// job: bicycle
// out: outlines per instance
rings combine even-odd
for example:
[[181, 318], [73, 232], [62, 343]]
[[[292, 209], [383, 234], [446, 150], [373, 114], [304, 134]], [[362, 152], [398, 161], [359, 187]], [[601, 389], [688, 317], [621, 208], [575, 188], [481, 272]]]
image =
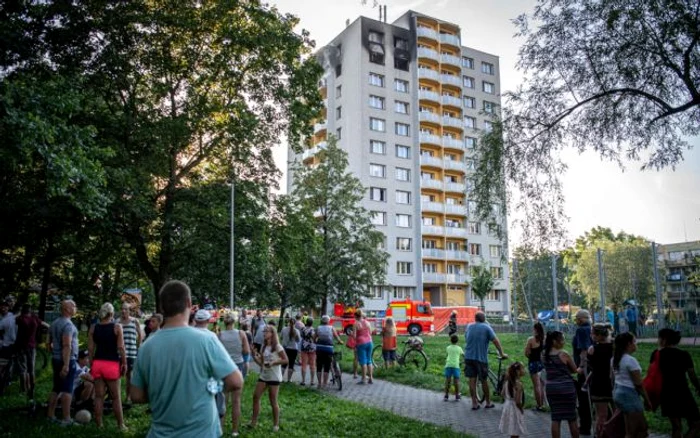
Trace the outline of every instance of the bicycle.
[[[416, 336], [412, 336], [407, 340], [402, 342], [403, 346], [401, 353], [397, 352], [396, 361], [399, 365], [414, 367], [419, 370], [426, 371], [429, 360], [423, 349], [423, 342], [421, 338]], [[382, 352], [382, 345], [377, 345], [372, 352], [372, 361], [375, 367], [386, 367]]]
[[[19, 352], [14, 351], [7, 357], [0, 358], [0, 396], [4, 393], [5, 388], [12, 382], [20, 378], [21, 374], [19, 364], [20, 356]], [[34, 372], [36, 376], [47, 367], [49, 360], [49, 352], [45, 349], [40, 347], [35, 349], [35, 357]]]
[[342, 373], [339, 366], [339, 363], [342, 359], [342, 352], [339, 351], [335, 351], [332, 357], [330, 379], [331, 385], [335, 387], [340, 391], [342, 390]]
[[[498, 369], [497, 374], [489, 368], [487, 376], [487, 379], [490, 383], [492, 388], [494, 388], [494, 394], [501, 396], [504, 388], [505, 378], [505, 372], [507, 368], [503, 366], [503, 362], [507, 360], [507, 358], [497, 355], [497, 353], [489, 351], [489, 354], [497, 356], [498, 362]], [[477, 400], [481, 403], [485, 400], [485, 396], [481, 382], [477, 382]], [[522, 393], [522, 403], [524, 406], [525, 400], [525, 390]]]

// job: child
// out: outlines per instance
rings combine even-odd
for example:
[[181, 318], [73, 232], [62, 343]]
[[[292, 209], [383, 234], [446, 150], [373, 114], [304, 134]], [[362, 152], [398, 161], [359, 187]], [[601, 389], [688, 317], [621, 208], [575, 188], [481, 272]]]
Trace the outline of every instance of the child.
[[460, 359], [464, 353], [461, 347], [458, 345], [459, 339], [457, 335], [451, 335], [450, 338], [451, 344], [446, 348], [447, 356], [444, 373], [446, 379], [445, 384], [445, 390], [444, 401], [449, 401], [449, 390], [451, 381], [452, 379], [454, 383], [455, 397], [456, 401], [462, 400], [461, 399], [459, 384], [460, 372]]
[[523, 386], [520, 380], [525, 374], [525, 370], [524, 365], [520, 362], [515, 362], [508, 367], [506, 374], [506, 379], [503, 390], [504, 403], [499, 428], [500, 432], [511, 437], [518, 437], [527, 433], [524, 420], [524, 414], [522, 401], [523, 399]]
[[396, 347], [397, 349], [396, 328], [392, 317], [386, 317], [385, 322], [384, 329], [382, 333], [382, 355], [387, 368], [394, 366], [396, 359]]
[[347, 329], [346, 329], [348, 336], [346, 343], [346, 347], [353, 351], [353, 379], [357, 379], [358, 362], [357, 353], [356, 348], [355, 350], [356, 343], [354, 335], [354, 327], [349, 325]]

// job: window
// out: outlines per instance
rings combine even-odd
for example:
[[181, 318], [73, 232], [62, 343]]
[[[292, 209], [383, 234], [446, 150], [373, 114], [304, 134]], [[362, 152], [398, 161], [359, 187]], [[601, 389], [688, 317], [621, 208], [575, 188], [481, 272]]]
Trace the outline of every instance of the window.
[[410, 204], [410, 197], [411, 193], [407, 191], [397, 190], [395, 194], [395, 200], [397, 204]]
[[476, 235], [481, 234], [481, 224], [478, 222], [468, 222], [468, 230], [469, 234], [474, 234]]
[[427, 226], [431, 226], [435, 225], [435, 218], [431, 217], [423, 217], [422, 220], [422, 224]]
[[495, 94], [495, 86], [494, 84], [489, 82], [483, 81], [483, 92], [490, 94]]
[[373, 213], [372, 211], [372, 216], [371, 221], [373, 225], [386, 225], [386, 212], [382, 212], [374, 211]]
[[342, 127], [340, 127], [336, 129], [336, 137], [339, 141], [342, 137]]
[[384, 288], [381, 286], [371, 286], [369, 292], [369, 298], [372, 299], [383, 299], [383, 292]]
[[469, 251], [469, 253], [472, 255], [480, 256], [481, 254], [481, 244], [471, 243], [468, 245]]
[[397, 113], [404, 114], [409, 114], [409, 103], [400, 101], [395, 101], [395, 110]]
[[492, 277], [495, 279], [503, 279], [503, 268], [501, 267], [491, 267], [490, 269]]
[[398, 49], [407, 50], [408, 50], [408, 40], [402, 38], [396, 37], [394, 37], [394, 47]]
[[342, 64], [337, 64], [335, 67], [335, 74], [336, 78], [341, 76], [342, 74]]
[[373, 73], [369, 73], [369, 84], [374, 86], [383, 87], [384, 87], [384, 76], [379, 74]]
[[409, 82], [404, 80], [396, 79], [395, 80], [395, 91], [407, 93], [409, 92]]
[[445, 222], [446, 227], [453, 228], [462, 228], [462, 222], [458, 220], [450, 219], [446, 219]]
[[[394, 287], [393, 298], [398, 299], [411, 298], [411, 292], [412, 288], [408, 287], [399, 287]], [[406, 321], [406, 318], [405, 314], [401, 317], [397, 315], [396, 309], [394, 309], [394, 316], [396, 320]]]
[[501, 247], [498, 245], [489, 245], [490, 257], [497, 258], [501, 256]]
[[369, 61], [377, 64], [384, 65], [385, 52], [384, 45], [384, 34], [379, 32], [374, 31], [370, 31], [368, 37], [369, 35]]
[[370, 187], [370, 199], [374, 201], [385, 202], [386, 202], [386, 189], [382, 188], [374, 187]]
[[466, 129], [467, 128], [477, 129], [476, 128], [476, 119], [473, 117], [469, 116], [465, 116], [464, 119]]
[[382, 110], [385, 109], [385, 100], [383, 97], [372, 95], [370, 95], [369, 100], [369, 106], [373, 108], [380, 109]]
[[466, 159], [465, 162], [466, 168], [469, 170], [474, 170], [475, 168], [475, 160], [473, 159]]
[[484, 123], [484, 131], [489, 132], [491, 132], [493, 129], [493, 122], [488, 120], [485, 120]]
[[337, 99], [342, 97], [342, 87], [343, 86], [339, 85], [336, 87], [335, 94], [335, 98]]
[[487, 113], [491, 114], [495, 113], [496, 105], [495, 103], [487, 101], [483, 101], [483, 111]]
[[463, 56], [462, 59], [462, 67], [469, 69], [473, 69], [474, 67], [474, 61], [472, 58]]
[[465, 181], [466, 191], [469, 192], [470, 192], [474, 191], [475, 187], [475, 180], [471, 178], [466, 178]]
[[385, 172], [386, 166], [383, 165], [370, 163], [370, 176], [375, 177], [381, 178], [385, 178], [386, 174]]
[[436, 241], [434, 240], [422, 240], [422, 248], [427, 249], [435, 249], [436, 247]]
[[449, 241], [446, 244], [446, 249], [450, 251], [461, 251], [462, 249], [461, 245], [459, 242]]
[[482, 73], [492, 75], [496, 74], [495, 73], [495, 68], [494, 64], [489, 63], [485, 62], [481, 62], [481, 69]]
[[488, 301], [500, 301], [505, 292], [504, 290], [492, 290], [486, 295], [485, 300]]
[[[410, 262], [397, 262], [396, 265], [396, 273], [399, 275], [411, 275], [412, 273], [412, 263]], [[396, 290], [400, 288], [395, 287], [395, 290], [394, 294], [396, 297]]]
[[468, 213], [471, 215], [475, 215], [476, 213], [477, 207], [476, 202], [472, 200], [468, 200], [467, 203], [468, 209]]
[[448, 274], [461, 275], [462, 273], [462, 265], [448, 264], [447, 267], [447, 272]]
[[473, 89], [474, 87], [474, 78], [467, 76], [463, 76], [463, 85], [465, 88], [469, 88]]
[[422, 272], [427, 273], [436, 273], [437, 271], [437, 264], [435, 263], [423, 263], [422, 266]]
[[476, 102], [475, 103], [475, 98], [467, 96], [463, 96], [463, 103], [465, 108], [471, 108], [471, 109], [475, 108]]
[[405, 136], [410, 136], [410, 125], [402, 123], [395, 123], [395, 133], [396, 135]]
[[341, 119], [342, 115], [342, 107], [340, 106], [339, 105], [336, 109], [336, 120]]
[[467, 136], [466, 138], [465, 136], [465, 146], [467, 149], [471, 149], [475, 148], [476, 144], [476, 138]]
[[395, 225], [398, 227], [406, 228], [410, 228], [411, 226], [411, 217], [410, 215], [400, 214], [396, 214], [396, 221]]
[[396, 249], [400, 251], [411, 251], [412, 249], [412, 238], [398, 237], [396, 239]]
[[374, 154], [386, 155], [386, 143], [382, 141], [372, 140], [370, 140], [370, 152]]
[[381, 132], [385, 132], [386, 130], [386, 124], [385, 120], [376, 118], [370, 118], [370, 130], [375, 131]]
[[401, 145], [396, 145], [396, 157], [400, 158], [409, 159], [410, 159], [411, 154], [410, 153], [410, 148], [409, 146]]
[[501, 231], [501, 226], [497, 224], [489, 224], [488, 227], [488, 234], [491, 236], [498, 236]]
[[407, 182], [410, 181], [410, 169], [404, 168], [398, 168], [397, 166], [396, 171], [396, 180], [399, 181], [403, 181]]

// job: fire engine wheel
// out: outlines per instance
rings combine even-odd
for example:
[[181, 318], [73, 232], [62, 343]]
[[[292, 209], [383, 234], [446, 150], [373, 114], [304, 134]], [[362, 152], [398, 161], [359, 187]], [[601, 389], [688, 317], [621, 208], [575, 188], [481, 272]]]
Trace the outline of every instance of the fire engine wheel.
[[382, 345], [379, 345], [375, 346], [372, 352], [372, 360], [374, 367], [383, 368], [385, 367], [385, 364], [382, 352]]
[[347, 325], [344, 330], [344, 334], [347, 336], [350, 336], [352, 329], [353, 331], [352, 325]]
[[428, 359], [424, 352], [417, 350], [410, 350], [403, 356], [403, 361], [405, 366], [410, 368], [414, 367], [419, 370], [424, 371], [427, 369]]
[[422, 330], [421, 331], [421, 326], [417, 324], [410, 324], [407, 329], [409, 334], [412, 336], [416, 336], [420, 334]]

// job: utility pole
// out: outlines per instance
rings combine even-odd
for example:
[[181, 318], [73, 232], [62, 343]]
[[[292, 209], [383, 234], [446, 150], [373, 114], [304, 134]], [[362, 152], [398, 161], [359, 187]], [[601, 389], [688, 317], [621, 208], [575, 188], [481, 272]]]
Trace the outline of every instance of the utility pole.
[[231, 197], [230, 226], [230, 297], [230, 310], [233, 311], [235, 302], [234, 301], [234, 292], [235, 264], [234, 260], [235, 252], [235, 215], [234, 217], [235, 209], [235, 173], [232, 168], [231, 188], [230, 199]]
[[553, 297], [554, 307], [555, 329], [559, 331], [559, 326], [558, 303], [557, 280], [556, 265], [557, 255], [552, 253], [551, 260], [552, 277]]
[[658, 328], [661, 329], [665, 327], [665, 321], [664, 317], [663, 308], [662, 294], [658, 270], [657, 267], [657, 250], [655, 242], [651, 242], [652, 258], [652, 267], [654, 275], [655, 290], [656, 296], [657, 310], [658, 324]]
[[517, 258], [513, 260], [513, 270], [514, 274], [513, 289], [513, 311], [512, 315], [513, 319], [514, 332], [518, 334], [518, 319], [517, 296], [517, 289], [516, 282], [519, 275], [518, 264], [518, 260]]
[[606, 311], [605, 288], [605, 284], [603, 264], [603, 251], [599, 247], [597, 250], [597, 258], [599, 278], [600, 303], [601, 311], [601, 317], [603, 323], [606, 319]]

